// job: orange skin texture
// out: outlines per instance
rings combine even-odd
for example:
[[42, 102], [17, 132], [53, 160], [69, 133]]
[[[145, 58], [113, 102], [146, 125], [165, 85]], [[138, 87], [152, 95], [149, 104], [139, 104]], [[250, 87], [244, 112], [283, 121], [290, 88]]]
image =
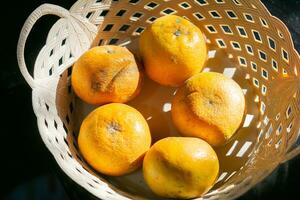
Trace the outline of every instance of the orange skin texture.
[[72, 85], [75, 92], [82, 100], [90, 104], [97, 104], [95, 105], [114, 102], [123, 103], [128, 101], [135, 97], [139, 91], [141, 79], [141, 76], [133, 55], [129, 50], [124, 47], [109, 45], [104, 46], [100, 46], [92, 48], [83, 54], [78, 60], [73, 67], [71, 79]]
[[161, 17], [154, 21], [154, 23], [145, 30], [142, 34], [139, 41], [140, 51], [143, 62], [147, 75], [153, 80], [163, 85], [172, 86], [178, 86], [184, 83], [184, 81], [193, 75], [201, 71], [206, 60], [207, 56], [207, 49], [204, 35], [199, 28], [187, 20], [181, 17], [173, 15], [166, 15], [168, 16]]
[[80, 151], [87, 162], [96, 170], [101, 173], [112, 176], [118, 176], [130, 173], [141, 166], [144, 155], [151, 145], [151, 134], [147, 123], [143, 116], [135, 109], [127, 105], [118, 103], [110, 103], [112, 104], [107, 104], [96, 109], [85, 118], [81, 126], [78, 141]]
[[244, 95], [239, 85], [231, 79], [226, 77], [222, 74], [213, 72], [207, 72], [198, 74], [190, 78], [183, 86], [179, 88], [173, 100], [171, 113], [174, 124], [182, 135], [185, 136], [199, 137], [206, 141], [213, 146], [218, 146], [222, 145], [228, 141], [239, 127], [243, 118], [245, 107], [245, 102]]
[[207, 192], [213, 185], [218, 175], [219, 169], [219, 162], [216, 154], [212, 147], [207, 143], [205, 141], [198, 138], [186, 137], [167, 137], [155, 143], [146, 154], [143, 164], [143, 174], [147, 184], [157, 195], [169, 198], [181, 198], [186, 199], [199, 197]]

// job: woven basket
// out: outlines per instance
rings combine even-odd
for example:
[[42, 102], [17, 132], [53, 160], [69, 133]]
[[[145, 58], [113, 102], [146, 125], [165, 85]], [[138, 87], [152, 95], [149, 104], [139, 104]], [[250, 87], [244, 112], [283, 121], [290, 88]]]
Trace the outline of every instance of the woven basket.
[[[158, 17], [167, 14], [175, 14], [187, 18], [203, 30], [209, 47], [208, 60], [204, 71], [217, 71], [231, 77], [240, 84], [245, 95], [247, 108], [243, 124], [229, 143], [216, 150], [220, 160], [221, 170], [216, 184], [202, 199], [230, 199], [238, 197], [269, 174], [279, 164], [297, 155], [300, 151], [297, 142], [299, 134], [300, 81], [298, 73], [300, 66], [299, 56], [295, 50], [289, 32], [283, 23], [271, 15], [259, 0], [140, 0], [79, 0], [68, 10], [55, 5], [45, 4], [37, 8], [26, 21], [21, 33], [18, 45], [18, 60], [21, 72], [32, 89], [32, 101], [41, 137], [63, 171], [78, 184], [100, 199], [159, 199], [146, 186], [139, 171], [123, 177], [115, 178], [105, 177], [97, 173], [85, 163], [78, 150], [77, 141], [78, 129], [83, 118], [93, 107], [86, 105], [75, 96], [70, 85], [71, 66], [81, 54], [92, 46], [107, 44], [114, 44], [126, 46], [138, 57], [137, 40], [142, 31]], [[161, 120], [163, 125], [155, 128], [169, 135], [176, 135], [170, 116], [170, 102], [175, 89], [160, 86], [146, 79], [140, 97], [129, 103], [142, 111], [151, 126], [152, 121]], [[27, 37], [35, 22], [45, 14], [52, 14], [61, 17], [53, 26], [48, 35], [46, 43], [39, 53], [35, 63], [33, 77], [28, 73], [24, 58], [24, 48]]]

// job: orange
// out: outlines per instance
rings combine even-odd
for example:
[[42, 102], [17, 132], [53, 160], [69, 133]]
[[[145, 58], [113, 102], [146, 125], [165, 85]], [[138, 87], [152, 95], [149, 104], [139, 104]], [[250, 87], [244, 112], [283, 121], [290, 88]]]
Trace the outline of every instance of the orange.
[[201, 71], [207, 57], [207, 50], [205, 38], [200, 29], [189, 21], [181, 17], [173, 15], [166, 15], [168, 16], [161, 17], [154, 21], [154, 23], [143, 32], [140, 38], [140, 52], [146, 72], [151, 79], [163, 85], [174, 86], [179, 86], [187, 79], [193, 75]]
[[140, 82], [141, 76], [133, 55], [129, 50], [124, 47], [108, 45], [106, 46], [100, 46], [92, 48], [83, 54], [74, 65], [71, 78], [73, 88], [76, 94], [84, 101], [91, 104], [101, 104], [115, 102], [123, 103], [128, 101], [134, 97], [138, 93], [140, 86]]
[[180, 133], [184, 136], [190, 136], [202, 138], [212, 145], [216, 146], [221, 145], [228, 141], [239, 127], [243, 118], [245, 107], [245, 101], [243, 93], [239, 85], [233, 80], [219, 73], [211, 72], [207, 72], [198, 74], [190, 78], [183, 86], [179, 88], [173, 100], [171, 112], [173, 121]]
[[169, 137], [161, 140], [154, 144], [146, 154], [143, 164], [143, 174], [147, 184], [155, 193], [161, 196], [169, 198], [193, 198], [201, 196], [209, 190], [213, 185], [217, 177], [219, 170], [219, 162], [216, 153], [210, 145], [201, 139], [189, 137]]
[[102, 173], [107, 175], [116, 176], [123, 175], [131, 172], [141, 166], [144, 155], [151, 145], [151, 135], [146, 121], [140, 113], [135, 109], [127, 105], [118, 103], [112, 103], [100, 107], [91, 112], [84, 120], [81, 126], [78, 138], [79, 149], [85, 159], [93, 168]]

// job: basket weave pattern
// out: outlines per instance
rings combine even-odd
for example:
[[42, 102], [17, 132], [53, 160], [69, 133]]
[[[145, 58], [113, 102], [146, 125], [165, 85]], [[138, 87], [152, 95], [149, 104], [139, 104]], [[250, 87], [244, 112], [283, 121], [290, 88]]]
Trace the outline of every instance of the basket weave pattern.
[[[120, 1], [99, 0], [78, 0], [69, 11], [57, 6], [45, 4], [36, 9], [26, 21], [21, 33], [18, 48], [18, 59], [21, 72], [33, 90], [32, 95], [33, 106], [36, 116], [41, 137], [63, 171], [77, 183], [96, 196], [102, 199], [148, 199], [144, 197], [122, 191], [94, 172], [83, 160], [79, 152], [76, 141], [80, 120], [84, 115], [70, 85], [71, 66], [82, 53], [92, 46], [108, 44], [115, 44], [125, 46], [138, 55], [136, 48], [137, 39], [146, 27], [161, 15], [174, 14], [185, 17], [202, 29], [206, 36], [209, 49], [207, 65], [204, 71], [216, 71], [222, 73], [238, 82], [242, 88], [245, 95], [247, 108], [244, 121], [234, 138], [224, 147], [217, 150], [222, 167], [217, 183], [202, 199], [231, 199], [240, 195], [271, 172], [278, 164], [287, 160], [298, 154], [300, 150], [295, 145], [299, 135], [300, 81], [298, 73], [300, 66], [300, 58], [294, 48], [290, 34], [282, 22], [269, 13], [260, 1], [230, 0], [129, 0]], [[36, 59], [33, 78], [28, 73], [23, 56], [26, 39], [34, 23], [42, 16], [48, 14], [54, 14], [62, 17], [53, 26], [48, 35], [46, 43]]]

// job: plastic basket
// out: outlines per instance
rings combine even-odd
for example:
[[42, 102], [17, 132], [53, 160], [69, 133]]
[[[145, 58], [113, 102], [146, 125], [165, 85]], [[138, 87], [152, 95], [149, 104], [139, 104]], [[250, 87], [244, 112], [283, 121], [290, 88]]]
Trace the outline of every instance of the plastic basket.
[[[299, 55], [295, 50], [289, 33], [285, 25], [279, 20], [271, 15], [259, 0], [232, 0], [124, 0], [120, 1], [100, 0], [79, 0], [68, 10], [55, 5], [45, 4], [37, 8], [27, 19], [21, 32], [18, 47], [18, 60], [21, 72], [32, 89], [32, 100], [40, 134], [45, 144], [56, 160], [61, 169], [75, 182], [100, 199], [158, 199], [146, 186], [139, 171], [121, 178], [113, 178], [105, 177], [97, 173], [85, 163], [78, 150], [76, 141], [81, 119], [92, 109], [76, 98], [70, 85], [71, 66], [81, 54], [92, 46], [107, 44], [114, 44], [126, 46], [138, 57], [137, 40], [142, 31], [158, 17], [167, 14], [174, 14], [185, 17], [201, 28], [206, 35], [209, 48], [208, 59], [204, 71], [215, 71], [223, 73], [238, 82], [243, 89], [245, 95], [247, 109], [244, 121], [241, 127], [229, 143], [216, 150], [220, 159], [221, 169], [216, 185], [204, 196], [199, 199], [230, 199], [238, 197], [269, 174], [281, 163], [299, 154], [300, 148], [296, 145], [299, 134], [300, 81], [298, 73], [300, 65]], [[167, 88], [157, 85], [146, 79], [139, 99], [128, 103], [143, 110], [143, 114], [148, 115], [147, 120], [151, 123], [151, 112], [159, 111], [158, 117], [165, 119], [161, 128], [172, 134], [177, 134], [170, 123], [170, 100], [176, 88]], [[35, 22], [41, 17], [48, 14], [56, 15], [62, 17], [54, 24], [49, 33], [45, 45], [38, 54], [34, 67], [34, 76], [30, 75], [27, 70], [24, 58], [24, 50], [26, 39]], [[155, 92], [154, 98], [146, 98], [155, 85]], [[145, 107], [149, 108], [147, 113]]]

